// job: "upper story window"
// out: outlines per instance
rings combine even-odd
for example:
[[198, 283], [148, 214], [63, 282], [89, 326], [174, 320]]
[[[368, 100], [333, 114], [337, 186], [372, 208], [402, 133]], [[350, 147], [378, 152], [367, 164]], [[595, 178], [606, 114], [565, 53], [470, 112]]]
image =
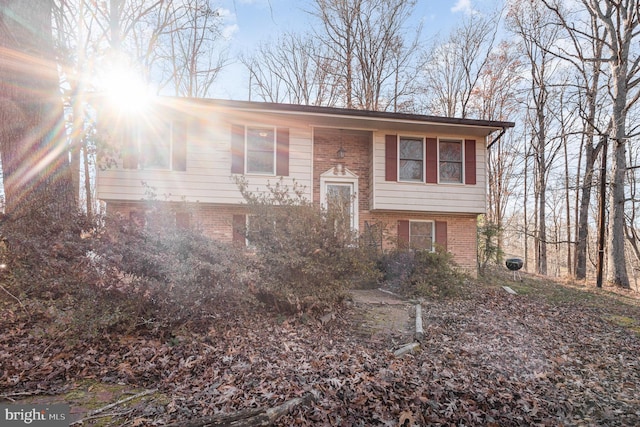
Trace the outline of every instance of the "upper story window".
[[180, 120], [154, 120], [142, 123], [138, 122], [130, 124], [126, 132], [123, 155], [123, 168], [128, 169], [144, 169], [186, 171], [186, 127], [184, 122]]
[[463, 146], [462, 141], [450, 140], [439, 140], [439, 181], [442, 183], [463, 183]]
[[399, 140], [399, 169], [398, 178], [400, 181], [423, 182], [424, 180], [424, 142], [422, 138], [417, 138], [403, 137], [401, 136]]
[[390, 135], [385, 135], [385, 152], [384, 175], [385, 181], [397, 181], [433, 184], [444, 183], [463, 183], [467, 185], [477, 185], [477, 173], [476, 162], [484, 160], [476, 154], [476, 140], [472, 139], [461, 140], [457, 139], [438, 138], [429, 136], [425, 138]]
[[171, 170], [171, 150], [172, 146], [171, 129], [172, 122], [161, 122], [150, 126], [141, 133], [139, 142], [140, 148], [140, 167], [146, 169], [160, 169]]
[[247, 126], [239, 124], [231, 124], [231, 174], [244, 174], [289, 176], [289, 128], [266, 126]]
[[247, 127], [246, 132], [246, 173], [251, 174], [262, 174], [275, 175], [275, 170], [276, 140], [275, 138], [276, 134], [274, 127]]

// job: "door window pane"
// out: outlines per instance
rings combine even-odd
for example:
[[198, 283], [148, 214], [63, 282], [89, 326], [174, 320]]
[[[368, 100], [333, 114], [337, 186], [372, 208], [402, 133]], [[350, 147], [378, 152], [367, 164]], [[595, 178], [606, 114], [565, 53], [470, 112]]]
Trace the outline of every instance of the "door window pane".
[[331, 216], [343, 226], [347, 226], [351, 229], [352, 199], [352, 190], [351, 185], [327, 184], [326, 190], [327, 192], [327, 210], [330, 216]]

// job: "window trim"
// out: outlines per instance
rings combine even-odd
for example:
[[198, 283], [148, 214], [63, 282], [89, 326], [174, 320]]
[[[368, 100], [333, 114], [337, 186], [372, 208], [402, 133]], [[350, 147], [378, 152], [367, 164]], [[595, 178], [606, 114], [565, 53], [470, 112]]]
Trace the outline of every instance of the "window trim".
[[[419, 135], [412, 135], [408, 134], [400, 135], [400, 133], [397, 137], [396, 148], [397, 153], [396, 158], [397, 166], [396, 164], [397, 174], [397, 182], [410, 183], [426, 183], [426, 137]], [[401, 147], [400, 147], [402, 139], [416, 141], [420, 140], [422, 143], [422, 160], [421, 158], [422, 166], [421, 174], [422, 176], [420, 180], [405, 179], [401, 178], [401, 169], [400, 165], [401, 161]]]
[[[431, 248], [428, 252], [435, 252], [436, 236], [435, 237], [436, 231], [436, 220], [408, 220], [409, 224], [409, 242], [408, 240], [409, 247], [413, 248], [412, 241], [412, 229], [411, 225], [414, 223], [431, 223]], [[416, 249], [419, 250], [428, 250], [426, 249]]]
[[[466, 182], [466, 152], [466, 143], [464, 139], [454, 138], [440, 138], [439, 136], [437, 145], [438, 155], [437, 165], [438, 169], [438, 174], [437, 176], [438, 184], [449, 185], [464, 185]], [[460, 164], [461, 174], [460, 181], [443, 181], [441, 177], [441, 165], [442, 161], [440, 155], [440, 149], [443, 142], [455, 143], [459, 143], [460, 145], [461, 158], [460, 162], [455, 162]]]
[[[128, 130], [129, 135], [135, 149], [135, 168], [127, 168], [123, 165], [123, 169], [157, 171], [180, 172], [186, 172], [186, 166], [184, 171], [175, 169], [174, 160], [175, 149], [176, 145], [175, 140], [175, 132], [174, 132], [176, 124], [180, 119], [173, 118], [168, 121], [169, 125], [167, 130], [169, 142], [168, 147], [168, 167], [148, 166], [145, 163], [147, 151], [142, 149], [150, 146], [144, 147], [146, 141], [144, 129], [139, 122], [133, 123]], [[187, 144], [186, 139], [183, 144]], [[187, 135], [186, 130], [185, 132], [185, 138]]]
[[[270, 125], [250, 124], [252, 125], [244, 125], [244, 175], [261, 176], [276, 176], [277, 170], [277, 143], [278, 135], [276, 126]], [[271, 172], [249, 172], [249, 154], [248, 135], [250, 129], [270, 129], [273, 134], [272, 156], [273, 162], [273, 167]]]

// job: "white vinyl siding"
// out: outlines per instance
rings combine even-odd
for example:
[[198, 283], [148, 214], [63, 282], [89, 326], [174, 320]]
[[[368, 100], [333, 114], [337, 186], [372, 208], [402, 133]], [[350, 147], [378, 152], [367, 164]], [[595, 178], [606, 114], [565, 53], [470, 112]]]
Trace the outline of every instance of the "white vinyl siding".
[[[194, 131], [192, 126], [188, 126], [187, 147], [187, 162], [189, 166], [186, 172], [178, 173], [160, 170], [125, 170], [121, 168], [113, 168], [99, 172], [97, 182], [98, 197], [103, 200], [140, 201], [147, 198], [142, 182], [163, 200], [193, 202], [223, 204], [238, 204], [244, 202], [237, 187], [231, 176], [231, 131], [228, 123], [212, 120], [205, 124], [201, 124], [199, 134]], [[284, 178], [284, 184], [293, 185], [293, 181], [305, 188], [306, 197], [311, 200], [312, 178], [311, 154], [312, 148], [310, 128], [295, 128], [291, 127], [289, 139], [289, 176]], [[275, 183], [276, 176], [247, 176], [251, 190], [265, 188], [267, 183]]]
[[[486, 149], [483, 138], [474, 137], [478, 142], [476, 146], [476, 161], [477, 181], [476, 185], [462, 185], [427, 184], [419, 182], [399, 182], [385, 181], [385, 135], [397, 133], [390, 130], [379, 130], [374, 135], [373, 163], [374, 167], [371, 201], [371, 210], [378, 210], [427, 212], [442, 213], [466, 213], [481, 214], [486, 212], [486, 194], [485, 190], [486, 182]], [[463, 141], [469, 138], [465, 135], [424, 135], [430, 138], [439, 138], [449, 140], [459, 140]]]

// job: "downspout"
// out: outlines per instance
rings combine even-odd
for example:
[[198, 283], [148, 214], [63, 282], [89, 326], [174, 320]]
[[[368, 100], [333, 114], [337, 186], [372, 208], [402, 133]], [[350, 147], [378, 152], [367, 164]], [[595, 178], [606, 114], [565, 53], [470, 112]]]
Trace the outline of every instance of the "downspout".
[[505, 133], [507, 129], [506, 127], [503, 127], [501, 131], [487, 146], [487, 150], [491, 148]]

